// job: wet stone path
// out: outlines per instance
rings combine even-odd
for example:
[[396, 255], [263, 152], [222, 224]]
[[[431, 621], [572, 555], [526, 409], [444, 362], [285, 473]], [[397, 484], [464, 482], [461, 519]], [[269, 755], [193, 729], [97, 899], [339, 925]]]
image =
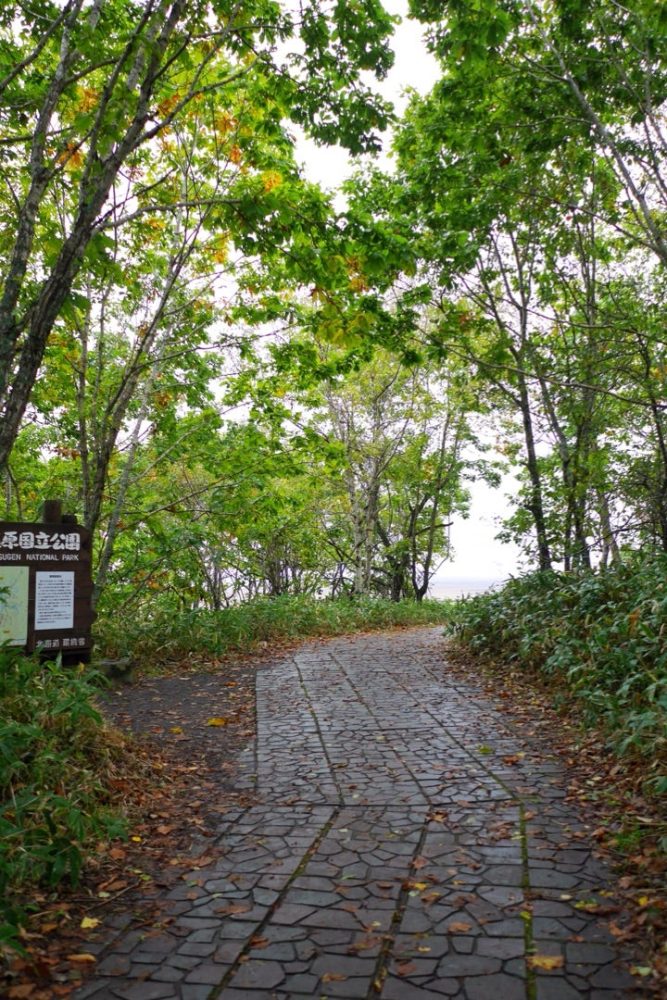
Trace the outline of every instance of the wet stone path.
[[604, 902], [615, 878], [595, 857], [582, 820], [565, 801], [565, 782], [560, 763], [517, 735], [474, 683], [447, 679], [440, 629], [348, 637], [306, 647], [285, 662], [260, 671], [257, 680], [258, 739], [255, 756], [245, 753], [245, 783], [256, 788], [258, 804], [227, 817], [217, 836], [224, 855], [170, 891], [168, 906], [174, 921], [162, 932], [118, 926], [113, 938], [100, 943], [96, 976], [78, 991], [76, 1000], [217, 1000], [332, 998], [399, 1000], [598, 1000], [632, 995], [633, 983], [603, 922], [589, 910], [593, 901]]

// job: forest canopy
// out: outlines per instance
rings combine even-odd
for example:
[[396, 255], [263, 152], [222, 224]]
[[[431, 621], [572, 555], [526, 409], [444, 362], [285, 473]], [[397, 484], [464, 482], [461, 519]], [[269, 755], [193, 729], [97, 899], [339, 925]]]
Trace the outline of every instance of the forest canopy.
[[[667, 12], [658, 1], [625, 7], [605, 0], [550, 2], [410, 3], [441, 72], [429, 94], [413, 93], [400, 120], [376, 89], [393, 62], [395, 19], [375, 0], [326, 2], [71, 2], [4, 5], [0, 25], [0, 411], [0, 457], [8, 518], [35, 518], [45, 497], [59, 495], [95, 534], [95, 600], [110, 611], [162, 602], [180, 609], [215, 609], [264, 594], [347, 594], [423, 598], [480, 476], [493, 484], [508, 470], [520, 481], [501, 533], [522, 545], [529, 566], [570, 570], [621, 563], [637, 552], [667, 551], [667, 362], [665, 341]], [[299, 162], [297, 131], [322, 144], [340, 143], [357, 158], [341, 202], [309, 180]], [[382, 145], [394, 148], [391, 170], [373, 158]]]

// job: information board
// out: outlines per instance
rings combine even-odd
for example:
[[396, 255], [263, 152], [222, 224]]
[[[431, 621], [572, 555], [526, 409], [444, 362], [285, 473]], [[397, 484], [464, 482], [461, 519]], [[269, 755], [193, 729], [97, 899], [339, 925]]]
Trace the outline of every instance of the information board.
[[87, 659], [92, 645], [91, 628], [94, 616], [92, 611], [91, 550], [90, 533], [71, 517], [62, 518], [58, 502], [49, 502], [49, 511], [54, 518], [37, 523], [27, 522], [0, 522], [0, 641], [23, 647], [29, 652], [38, 650], [46, 654], [62, 653], [65, 659]]

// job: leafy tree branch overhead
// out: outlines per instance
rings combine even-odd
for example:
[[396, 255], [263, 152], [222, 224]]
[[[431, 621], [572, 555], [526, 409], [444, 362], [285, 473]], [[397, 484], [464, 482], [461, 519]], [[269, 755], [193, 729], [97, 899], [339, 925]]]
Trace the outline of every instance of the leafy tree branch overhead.
[[[46, 490], [64, 493], [96, 535], [97, 599], [141, 604], [141, 582], [207, 606], [284, 591], [424, 596], [439, 559], [449, 554], [475, 476], [494, 483], [502, 466], [519, 481], [500, 531], [542, 569], [584, 570], [622, 560], [631, 549], [667, 548], [667, 370], [664, 333], [665, 99], [665, 5], [650, 1], [631, 9], [601, 0], [538, 3], [509, 0], [411, 4], [441, 73], [428, 93], [413, 93], [400, 121], [367, 84], [390, 71], [392, 18], [376, 3], [90, 4], [75, 1], [36, 9], [15, 3], [3, 13], [0, 61], [3, 274], [0, 333], [5, 350], [2, 428], [7, 511], [34, 511]], [[391, 122], [394, 164], [358, 157], [336, 202], [303, 175], [292, 129], [298, 125], [321, 143], [341, 143], [354, 153], [373, 152]]]
[[[2, 13], [0, 148], [3, 164], [3, 265], [0, 293], [0, 463], [5, 463], [15, 440], [54, 325], [66, 308], [87, 308], [82, 291], [75, 287], [88, 252], [102, 256], [108, 251], [104, 230], [118, 204], [110, 202], [111, 191], [121, 177], [126, 186], [121, 202], [129, 219], [154, 199], [171, 215], [182, 199], [171, 187], [169, 170], [146, 185], [136, 174], [141, 162], [166, 135], [213, 94], [218, 112], [217, 128], [224, 130], [225, 109], [237, 104], [238, 87], [245, 87], [250, 99], [269, 108], [263, 128], [278, 132], [284, 119], [300, 123], [319, 141], [337, 141], [357, 151], [377, 146], [377, 130], [387, 125], [389, 110], [362, 82], [362, 70], [384, 75], [392, 60], [386, 40], [392, 22], [375, 0], [358, 0], [353, 18], [345, 5], [303, 4], [296, 12], [272, 1], [255, 3], [111, 2], [72, 0], [63, 5], [6, 4]], [[54, 225], [63, 198], [66, 202], [64, 226]], [[232, 160], [241, 154], [233, 143], [227, 151]]]

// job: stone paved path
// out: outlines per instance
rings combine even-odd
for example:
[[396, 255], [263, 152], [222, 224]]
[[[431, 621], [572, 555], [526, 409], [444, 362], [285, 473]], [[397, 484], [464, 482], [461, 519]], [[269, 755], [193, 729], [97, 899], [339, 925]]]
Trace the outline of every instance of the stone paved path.
[[[97, 976], [77, 992], [77, 1000], [168, 1000], [251, 1000], [255, 998], [380, 998], [390, 1000], [564, 1000], [627, 997], [634, 987], [602, 922], [580, 906], [604, 900], [614, 877], [596, 860], [580, 818], [565, 803], [561, 766], [536, 748], [520, 744], [501, 713], [493, 708], [473, 682], [447, 681], [439, 629], [338, 639], [305, 647], [291, 659], [258, 673], [258, 741], [255, 760], [245, 753], [247, 783], [255, 782], [260, 803], [227, 819], [218, 836], [226, 853], [207, 869], [196, 871], [169, 895], [173, 924], [159, 934], [118, 926], [114, 937], [101, 944]], [[526, 953], [556, 959], [555, 969], [526, 968]]]

